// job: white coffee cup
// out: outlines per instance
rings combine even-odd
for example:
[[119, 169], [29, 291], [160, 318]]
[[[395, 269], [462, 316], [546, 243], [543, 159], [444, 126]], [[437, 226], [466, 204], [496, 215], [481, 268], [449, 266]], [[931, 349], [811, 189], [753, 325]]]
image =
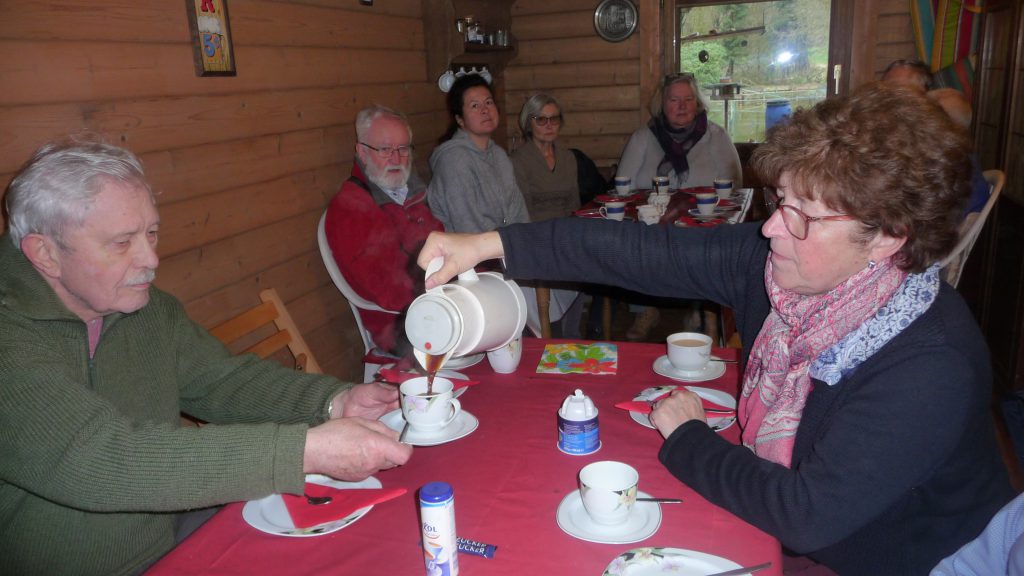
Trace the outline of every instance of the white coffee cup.
[[625, 214], [625, 208], [627, 203], [622, 201], [614, 201], [612, 202], [607, 202], [601, 207], [599, 211], [602, 217], [611, 220], [623, 221]]
[[719, 198], [723, 199], [727, 199], [731, 197], [733, 190], [733, 179], [715, 179], [713, 183], [714, 189]]
[[636, 469], [624, 463], [615, 461], [597, 461], [586, 466], [579, 472], [579, 489], [585, 511], [596, 524], [607, 525], [617, 525], [625, 522], [636, 501], [639, 475]]
[[669, 194], [669, 186], [670, 180], [668, 176], [657, 176], [653, 178], [652, 184], [653, 186], [653, 191], [662, 194]]
[[701, 215], [708, 216], [713, 215], [716, 208], [720, 200], [719, 196], [715, 193], [707, 192], [709, 193], [699, 193], [695, 195], [695, 198], [698, 210]]
[[638, 219], [645, 224], [651, 225], [656, 224], [660, 221], [661, 213], [657, 206], [648, 204], [637, 207]]
[[705, 368], [710, 359], [712, 338], [704, 334], [695, 332], [680, 332], [669, 335], [666, 339], [668, 359], [672, 366], [681, 371], [699, 371]]
[[614, 179], [616, 194], [625, 196], [630, 194], [632, 185], [630, 176], [616, 176]]
[[454, 387], [452, 381], [441, 377], [435, 377], [432, 385], [431, 394], [427, 394], [427, 377], [418, 377], [404, 381], [400, 387], [400, 403], [403, 416], [413, 430], [431, 432], [441, 430], [455, 419], [461, 410], [461, 405], [458, 399], [453, 398], [453, 391]]
[[507, 374], [515, 372], [520, 362], [522, 355], [522, 346], [521, 337], [514, 339], [506, 345], [487, 352], [487, 358], [492, 368], [496, 373]]

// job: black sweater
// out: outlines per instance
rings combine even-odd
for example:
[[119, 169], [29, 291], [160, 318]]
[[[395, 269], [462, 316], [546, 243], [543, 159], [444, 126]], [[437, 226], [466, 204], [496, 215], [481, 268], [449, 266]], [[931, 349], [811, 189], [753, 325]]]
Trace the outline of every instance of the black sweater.
[[[991, 369], [987, 347], [966, 305], [951, 287], [944, 284], [931, 308], [834, 387], [815, 380], [797, 432], [791, 469], [757, 457], [748, 449], [725, 441], [700, 421], [689, 421], [670, 434], [659, 454], [660, 461], [679, 479], [711, 501], [778, 538], [789, 550], [810, 556], [843, 575], [926, 574], [937, 562], [977, 535], [1012, 493], [996, 444], [990, 407]], [[734, 309], [745, 352], [749, 350], [770, 309], [763, 278], [768, 245], [756, 224], [689, 229], [570, 219], [502, 228], [508, 274], [513, 278], [594, 282], [615, 285], [651, 295], [711, 300]]]

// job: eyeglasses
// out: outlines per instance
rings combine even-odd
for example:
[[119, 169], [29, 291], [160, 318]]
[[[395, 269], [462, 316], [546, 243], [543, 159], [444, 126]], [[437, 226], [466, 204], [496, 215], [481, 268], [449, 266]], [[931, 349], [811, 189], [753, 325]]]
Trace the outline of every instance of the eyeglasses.
[[855, 217], [844, 214], [828, 216], [814, 217], [809, 216], [794, 206], [783, 204], [775, 188], [765, 188], [765, 203], [770, 215], [780, 209], [782, 220], [788, 232], [798, 239], [803, 240], [807, 238], [810, 222], [827, 221], [846, 221], [855, 220]]
[[373, 151], [382, 159], [390, 159], [396, 151], [401, 158], [408, 158], [414, 149], [414, 145], [404, 145], [395, 147], [387, 146], [378, 148], [362, 142], [358, 143]]
[[695, 78], [694, 73], [684, 72], [679, 72], [666, 75], [663, 80], [663, 87], [667, 87], [673, 83], [679, 80], [691, 80]]
[[531, 116], [532, 120], [539, 126], [548, 126], [549, 124], [555, 126], [559, 126], [562, 121], [562, 117], [559, 113], [559, 115], [547, 116]]

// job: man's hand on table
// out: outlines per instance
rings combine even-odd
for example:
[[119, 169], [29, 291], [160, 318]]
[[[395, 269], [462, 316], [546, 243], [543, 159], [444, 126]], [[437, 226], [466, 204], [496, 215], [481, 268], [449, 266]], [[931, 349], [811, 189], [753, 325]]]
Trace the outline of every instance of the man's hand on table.
[[678, 388], [667, 397], [655, 403], [653, 410], [649, 416], [651, 421], [665, 439], [677, 428], [688, 421], [696, 419], [706, 423], [706, 417], [700, 396], [693, 392], [684, 388]]
[[332, 402], [332, 418], [353, 417], [358, 417], [370, 420], [377, 420], [383, 415], [399, 407], [399, 393], [396, 386], [377, 382], [363, 384], [359, 384], [352, 387], [335, 396]]
[[466, 234], [431, 232], [417, 258], [418, 265], [425, 270], [434, 258], [440, 257], [444, 258], [444, 265], [426, 280], [424, 288], [429, 289], [445, 283], [460, 273], [472, 268], [482, 261], [504, 257], [504, 252], [500, 237], [496, 231], [477, 234]]
[[330, 420], [307, 431], [303, 468], [305, 473], [319, 473], [344, 481], [361, 481], [376, 472], [404, 464], [412, 456], [412, 446], [396, 442], [400, 434], [380, 422], [348, 417]]

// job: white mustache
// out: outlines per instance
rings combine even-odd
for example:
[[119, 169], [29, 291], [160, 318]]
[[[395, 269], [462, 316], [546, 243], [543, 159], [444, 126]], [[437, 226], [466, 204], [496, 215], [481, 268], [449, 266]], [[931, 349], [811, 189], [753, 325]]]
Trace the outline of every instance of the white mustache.
[[153, 281], [155, 278], [156, 273], [155, 269], [148, 269], [139, 274], [137, 277], [129, 279], [127, 282], [127, 285], [131, 286], [149, 283]]

